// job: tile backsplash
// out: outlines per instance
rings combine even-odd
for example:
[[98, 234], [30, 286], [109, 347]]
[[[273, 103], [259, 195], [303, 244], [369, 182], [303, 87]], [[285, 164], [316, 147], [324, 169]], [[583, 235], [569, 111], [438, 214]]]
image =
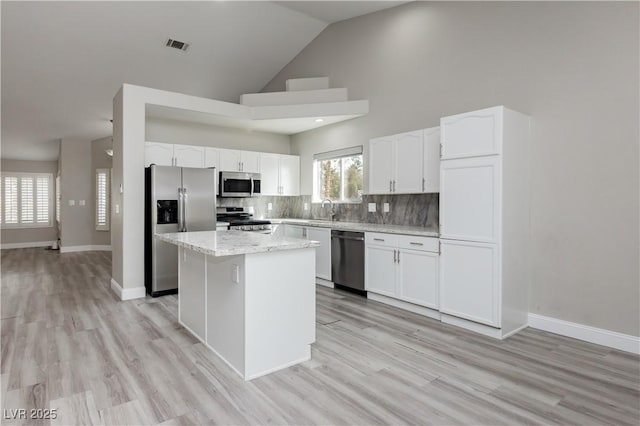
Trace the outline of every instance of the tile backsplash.
[[[439, 193], [433, 193], [429, 194], [370, 195], [364, 195], [361, 203], [335, 204], [336, 220], [341, 221], [416, 226], [420, 226], [438, 231]], [[320, 203], [311, 203], [311, 196], [305, 195], [301, 196], [263, 196], [255, 198], [218, 198], [218, 207], [253, 207], [255, 218], [291, 218], [314, 219], [330, 219], [330, 207], [327, 203], [323, 209]], [[368, 212], [368, 203], [376, 203], [376, 212]], [[384, 203], [389, 203], [389, 213], [383, 213]], [[309, 205], [309, 210], [304, 210], [305, 202]], [[268, 209], [270, 203], [272, 208]]]

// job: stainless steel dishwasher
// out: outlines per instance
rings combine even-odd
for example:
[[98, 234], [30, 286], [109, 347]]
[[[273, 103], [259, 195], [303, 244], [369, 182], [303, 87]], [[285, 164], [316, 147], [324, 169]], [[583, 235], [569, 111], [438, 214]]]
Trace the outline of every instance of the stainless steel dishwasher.
[[364, 293], [365, 288], [364, 283], [364, 255], [365, 251], [364, 242], [364, 233], [358, 232], [336, 230], [332, 230], [331, 234], [332, 280], [334, 284], [352, 289]]

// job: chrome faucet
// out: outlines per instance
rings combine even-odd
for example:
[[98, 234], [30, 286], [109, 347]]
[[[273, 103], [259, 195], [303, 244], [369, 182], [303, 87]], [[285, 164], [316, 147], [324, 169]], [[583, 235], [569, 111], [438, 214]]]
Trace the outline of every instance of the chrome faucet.
[[321, 208], [324, 208], [326, 203], [328, 203], [330, 206], [330, 211], [331, 221], [334, 221], [336, 213], [335, 210], [332, 200], [331, 200], [328, 198], [324, 199], [323, 199], [321, 204]]

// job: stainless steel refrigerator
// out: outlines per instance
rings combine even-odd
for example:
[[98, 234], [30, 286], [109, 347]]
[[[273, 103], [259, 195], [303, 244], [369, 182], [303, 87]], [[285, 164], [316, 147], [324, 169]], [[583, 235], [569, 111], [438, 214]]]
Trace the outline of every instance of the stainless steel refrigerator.
[[156, 233], [168, 233], [192, 231], [216, 230], [216, 169], [188, 168], [152, 165], [145, 170], [145, 286], [148, 294], [154, 297], [178, 292], [178, 247], [153, 238]]

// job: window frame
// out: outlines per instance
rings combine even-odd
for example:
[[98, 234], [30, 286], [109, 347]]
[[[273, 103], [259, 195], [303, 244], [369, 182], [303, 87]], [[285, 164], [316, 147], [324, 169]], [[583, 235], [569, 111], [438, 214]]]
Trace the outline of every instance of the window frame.
[[[53, 197], [54, 186], [52, 173], [26, 172], [8, 172], [3, 171], [0, 175], [0, 202], [1, 206], [0, 219], [0, 229], [22, 229], [49, 228], [54, 226], [53, 222], [54, 208], [55, 201]], [[17, 223], [6, 224], [6, 208], [4, 196], [5, 188], [5, 177], [16, 177], [18, 181], [17, 190]], [[32, 197], [33, 201], [33, 222], [22, 222], [22, 188], [21, 179], [27, 177], [33, 179], [33, 193]], [[37, 179], [43, 177], [47, 178], [47, 192], [48, 198], [47, 215], [48, 223], [38, 223]]]
[[[97, 168], [95, 172], [95, 231], [110, 231], [110, 188], [111, 172], [109, 168]], [[99, 207], [100, 203], [99, 194], [99, 175], [104, 173], [106, 175], [105, 192], [105, 223], [100, 225], [99, 221]]]
[[341, 161], [340, 168], [340, 200], [332, 200], [332, 204], [361, 204], [363, 199], [364, 191], [364, 158], [363, 145], [351, 147], [327, 152], [314, 154], [313, 159], [313, 192], [311, 202], [315, 204], [321, 203], [323, 199], [319, 197], [319, 193], [321, 186], [320, 180], [319, 165], [322, 161], [335, 160], [351, 157], [360, 156], [362, 163], [362, 177], [363, 185], [360, 199], [345, 199], [345, 179], [344, 166]]

